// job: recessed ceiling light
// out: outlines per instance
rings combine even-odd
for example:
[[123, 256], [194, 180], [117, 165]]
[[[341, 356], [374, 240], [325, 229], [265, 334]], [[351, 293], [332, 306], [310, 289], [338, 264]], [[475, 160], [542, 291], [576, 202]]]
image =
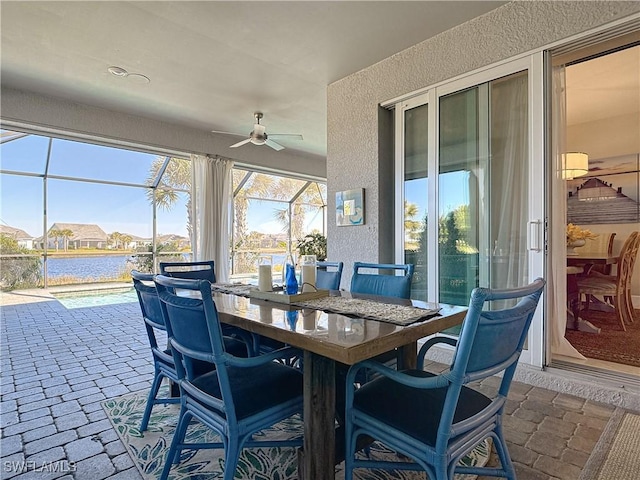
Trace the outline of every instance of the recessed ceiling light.
[[126, 77], [129, 75], [128, 71], [123, 68], [115, 66], [111, 66], [108, 68], [108, 72], [115, 76], [120, 77]]

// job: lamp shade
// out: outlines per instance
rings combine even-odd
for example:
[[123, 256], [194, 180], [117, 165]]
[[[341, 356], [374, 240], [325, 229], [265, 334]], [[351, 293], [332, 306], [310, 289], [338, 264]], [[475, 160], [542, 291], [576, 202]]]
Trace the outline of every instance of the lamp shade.
[[570, 152], [562, 155], [562, 178], [565, 179], [574, 179], [572, 178], [583, 176], [587, 174], [589, 170], [588, 160], [588, 156], [586, 153], [578, 152]]

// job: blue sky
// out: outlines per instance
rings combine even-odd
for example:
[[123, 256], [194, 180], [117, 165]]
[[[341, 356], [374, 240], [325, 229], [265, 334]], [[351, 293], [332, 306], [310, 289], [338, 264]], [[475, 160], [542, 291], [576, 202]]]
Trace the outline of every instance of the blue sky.
[[[96, 223], [107, 233], [117, 231], [143, 237], [152, 237], [151, 206], [145, 195], [147, 189], [50, 179], [48, 183], [48, 228], [55, 222], [68, 223]], [[51, 151], [50, 174], [98, 179], [138, 184], [145, 183], [154, 155], [55, 139]], [[1, 175], [0, 180], [0, 219], [3, 224], [22, 229], [31, 235], [38, 236], [43, 233], [43, 182], [42, 178], [11, 175]], [[44, 171], [49, 138], [30, 136], [3, 144], [0, 150], [0, 166], [4, 170], [40, 173]], [[158, 211], [158, 233], [173, 233], [187, 236], [185, 198], [181, 198], [172, 211]]]
[[[107, 233], [120, 232], [148, 238], [152, 236], [152, 208], [146, 196], [146, 189], [53, 179], [47, 182], [48, 208], [47, 229], [55, 222], [66, 223], [96, 223]], [[97, 179], [137, 184], [145, 184], [152, 162], [157, 156], [138, 152], [54, 139], [51, 151], [50, 174]], [[24, 230], [32, 236], [40, 236], [43, 232], [43, 178], [2, 174], [0, 178], [0, 223]], [[43, 174], [50, 139], [33, 135], [5, 143], [0, 148], [0, 169], [8, 171], [23, 171]], [[158, 234], [175, 234], [187, 236], [186, 221], [186, 206], [187, 196], [184, 192], [170, 211], [158, 209]], [[277, 204], [270, 202], [255, 202], [248, 215], [249, 229], [266, 233], [282, 233], [282, 225], [275, 220], [274, 213]], [[309, 228], [322, 230], [322, 215], [308, 216]]]

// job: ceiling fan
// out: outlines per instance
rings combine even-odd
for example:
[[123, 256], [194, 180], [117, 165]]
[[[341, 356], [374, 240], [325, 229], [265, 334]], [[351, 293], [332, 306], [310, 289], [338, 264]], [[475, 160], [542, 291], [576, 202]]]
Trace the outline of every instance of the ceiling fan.
[[[266, 145], [277, 151], [284, 149], [285, 147], [273, 141], [270, 137], [286, 138], [296, 140], [301, 140], [304, 138], [299, 134], [275, 134], [267, 135], [265, 126], [259, 123], [263, 117], [263, 113], [259, 112], [255, 112], [254, 115], [256, 122], [248, 138], [230, 146], [230, 148], [234, 148], [239, 147], [248, 143], [251, 143], [255, 145]], [[240, 135], [235, 133], [212, 130], [213, 133], [219, 133], [235, 135]]]

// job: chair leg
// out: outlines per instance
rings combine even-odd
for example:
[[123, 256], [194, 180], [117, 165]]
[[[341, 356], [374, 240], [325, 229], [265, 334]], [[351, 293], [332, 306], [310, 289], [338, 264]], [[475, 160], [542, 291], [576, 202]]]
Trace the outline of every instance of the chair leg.
[[451, 470], [451, 476], [449, 476], [449, 469], [445, 458], [437, 458], [433, 466], [433, 470], [435, 474], [435, 480], [448, 480], [453, 478], [453, 467]]
[[345, 459], [344, 480], [353, 480], [353, 464], [355, 452], [355, 447], [357, 438], [352, 438], [352, 433], [353, 427], [350, 423], [346, 423], [345, 428]]
[[635, 318], [634, 309], [632, 300], [631, 295], [631, 290], [627, 288], [625, 298], [626, 296], [626, 303], [628, 314], [628, 319], [630, 324], [635, 322]]
[[240, 452], [240, 445], [238, 439], [232, 439], [228, 438], [225, 447], [225, 460], [224, 473], [223, 480], [233, 480], [239, 458]]
[[585, 310], [589, 310], [591, 298], [593, 297], [589, 294], [586, 294], [585, 297]]
[[579, 325], [579, 321], [581, 302], [581, 296], [580, 292], [578, 292], [577, 299], [573, 299], [571, 307], [572, 307], [573, 321], [573, 329], [578, 330]]
[[514, 467], [509, 455], [505, 439], [503, 433], [501, 424], [500, 426], [499, 424], [495, 430], [494, 443], [502, 468], [505, 472], [508, 480], [516, 480], [516, 475]]
[[190, 413], [181, 408], [178, 424], [174, 433], [170, 448], [165, 459], [165, 464], [159, 480], [167, 480], [171, 469], [172, 465], [179, 462], [180, 453], [182, 448], [178, 446], [184, 442], [185, 435], [192, 416]]
[[627, 314], [626, 309], [627, 309], [625, 292], [621, 291], [617, 291], [614, 300], [614, 305], [616, 316], [621, 326], [623, 331], [626, 331], [625, 320]]
[[149, 392], [145, 409], [142, 419], [140, 427], [140, 432], [144, 432], [147, 428], [153, 406], [160, 387], [163, 376], [160, 372], [156, 370], [153, 382]]

